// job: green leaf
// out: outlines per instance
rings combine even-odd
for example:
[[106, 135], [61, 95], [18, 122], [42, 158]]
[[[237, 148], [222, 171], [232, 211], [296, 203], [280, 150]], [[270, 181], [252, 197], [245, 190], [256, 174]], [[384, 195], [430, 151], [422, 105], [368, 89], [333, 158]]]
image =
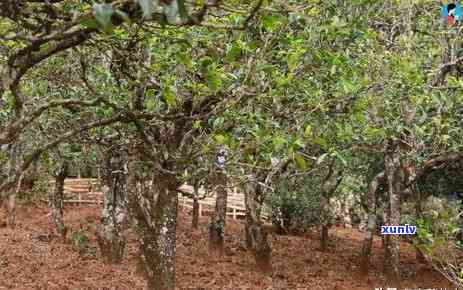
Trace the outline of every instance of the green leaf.
[[94, 15], [89, 15], [84, 17], [80, 20], [80, 24], [86, 27], [91, 28], [97, 28], [98, 26], [98, 24], [96, 20], [93, 16]]
[[386, 131], [382, 128], [366, 127], [364, 130], [363, 135], [368, 141], [368, 139], [385, 138], [386, 136]]
[[162, 94], [163, 97], [165, 101], [169, 107], [175, 107], [176, 105], [176, 96], [172, 89], [170, 87], [166, 87], [168, 88], [165, 88]]
[[316, 137], [314, 141], [314, 143], [324, 148], [326, 148], [328, 145], [327, 141], [324, 138], [320, 137]]
[[213, 127], [214, 129], [218, 129], [222, 127], [225, 121], [226, 120], [222, 117], [220, 117], [216, 118], [213, 122]]
[[307, 166], [307, 163], [304, 157], [301, 155], [297, 153], [294, 153], [294, 159], [298, 168], [298, 169], [302, 170], [306, 170]]
[[212, 63], [212, 58], [208, 56], [206, 56], [202, 58], [199, 61], [201, 66], [203, 70], [207, 70], [208, 66], [212, 64], [213, 62]]
[[143, 18], [149, 20], [151, 19], [154, 9], [156, 3], [157, 6], [157, 1], [149, 0], [138, 0], [138, 4], [139, 4], [143, 12]]
[[221, 145], [226, 144], [227, 138], [226, 136], [218, 134], [216, 134], [215, 136], [214, 134], [214, 139], [217, 143]]
[[185, 66], [187, 69], [192, 70], [194, 67], [192, 60], [189, 54], [185, 53], [179, 53], [179, 57], [181, 61]]
[[193, 127], [195, 129], [200, 129], [202, 127], [201, 122], [200, 120], [196, 120], [195, 122], [194, 120]]
[[281, 136], [277, 136], [273, 138], [272, 142], [274, 147], [277, 151], [281, 149], [286, 145], [287, 141], [286, 139]]
[[308, 125], [306, 125], [304, 132], [304, 137], [307, 138], [309, 137], [312, 131], [312, 127], [309, 123]]
[[93, 7], [93, 14], [97, 22], [100, 26], [106, 33], [110, 33], [112, 30], [113, 26], [111, 20], [112, 15], [114, 14], [114, 10], [112, 4], [94, 4]]
[[279, 23], [279, 18], [276, 16], [268, 15], [266, 15], [262, 17], [262, 23], [265, 28], [266, 29], [271, 32], [272, 32], [278, 27]]
[[154, 98], [148, 98], [146, 101], [146, 106], [147, 110], [152, 111], [155, 109], [156, 105], [156, 100], [155, 102]]
[[222, 82], [220, 72], [212, 65], [210, 65], [207, 72], [207, 80], [208, 86], [212, 91], [217, 92], [220, 88], [222, 86]]
[[294, 71], [301, 62], [300, 59], [301, 55], [305, 52], [304, 51], [299, 49], [294, 51], [288, 55], [286, 61], [287, 61], [288, 69], [290, 72]]
[[347, 163], [344, 157], [337, 151], [334, 152], [335, 154], [341, 161], [344, 166], [347, 166]]
[[242, 51], [240, 44], [237, 42], [236, 42], [228, 49], [226, 57], [227, 61], [231, 62], [235, 60], [236, 58]]
[[294, 140], [293, 144], [292, 144], [296, 150], [302, 148], [306, 147], [305, 146], [304, 142], [300, 139], [295, 139], [297, 140]]

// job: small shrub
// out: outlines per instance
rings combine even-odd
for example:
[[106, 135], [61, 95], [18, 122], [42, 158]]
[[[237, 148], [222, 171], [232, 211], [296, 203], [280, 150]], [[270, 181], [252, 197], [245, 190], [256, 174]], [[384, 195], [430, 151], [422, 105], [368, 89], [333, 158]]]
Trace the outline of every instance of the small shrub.
[[320, 223], [320, 201], [319, 194], [311, 190], [313, 188], [308, 184], [295, 184], [295, 182], [285, 180], [281, 180], [278, 185], [278, 190], [268, 196], [266, 202], [272, 213], [272, 222], [278, 229], [279, 233], [289, 233], [298, 234], [306, 232], [311, 227]]
[[461, 231], [460, 219], [462, 212], [462, 208], [460, 204], [452, 203], [453, 204], [439, 203], [438, 207], [425, 208], [422, 218], [417, 219], [417, 239], [415, 239], [415, 244], [421, 251], [429, 263], [438, 271], [442, 274], [459, 289], [463, 288], [463, 247], [459, 238]]
[[80, 255], [88, 255], [94, 257], [95, 257], [97, 252], [96, 248], [91, 246], [90, 239], [87, 233], [88, 231], [89, 230], [81, 226], [82, 227], [78, 230], [72, 232], [71, 239], [72, 244], [75, 250], [79, 252]]
[[47, 195], [47, 193], [51, 190], [52, 190], [50, 182], [48, 178], [44, 176], [43, 176], [39, 178], [34, 184], [31, 191], [32, 194], [38, 196], [42, 196]]
[[20, 191], [18, 194], [18, 198], [23, 201], [27, 203], [31, 203], [36, 201], [39, 199], [47, 199], [48, 197], [47, 198], [48, 193], [51, 188], [49, 180], [44, 176], [42, 176], [36, 180], [31, 190], [29, 191]]

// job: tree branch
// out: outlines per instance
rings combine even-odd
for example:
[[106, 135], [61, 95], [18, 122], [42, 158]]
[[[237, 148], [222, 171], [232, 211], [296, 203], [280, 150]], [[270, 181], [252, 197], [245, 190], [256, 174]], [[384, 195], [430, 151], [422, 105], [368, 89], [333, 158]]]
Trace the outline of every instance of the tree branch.
[[120, 113], [110, 118], [100, 119], [80, 126], [80, 127], [68, 132], [53, 140], [26, 156], [23, 160], [22, 165], [19, 172], [17, 172], [15, 177], [9, 182], [7, 181], [1, 184], [0, 185], [0, 200], [4, 198], [7, 194], [9, 189], [16, 184], [21, 173], [28, 169], [30, 165], [40, 157], [40, 155], [49, 150], [66, 141], [80, 133], [91, 129], [112, 124], [116, 122], [125, 120], [126, 117], [121, 113]]
[[98, 105], [101, 101], [100, 97], [92, 101], [75, 100], [73, 99], [67, 100], [62, 100], [52, 101], [42, 105], [30, 114], [29, 113], [27, 118], [23, 116], [21, 119], [13, 123], [8, 126], [6, 131], [0, 134], [0, 145], [7, 144], [14, 141], [15, 137], [19, 135], [23, 130], [35, 120], [40, 117], [43, 112], [49, 109], [61, 106], [65, 107], [70, 105], [85, 106], [93, 106]]

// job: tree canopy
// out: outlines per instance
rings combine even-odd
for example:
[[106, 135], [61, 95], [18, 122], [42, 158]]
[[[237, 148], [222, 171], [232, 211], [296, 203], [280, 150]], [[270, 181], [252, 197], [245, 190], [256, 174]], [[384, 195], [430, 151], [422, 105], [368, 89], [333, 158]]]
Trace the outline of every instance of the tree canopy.
[[[395, 198], [415, 196], [417, 187], [431, 195], [441, 190], [439, 175], [445, 167], [452, 176], [451, 191], [460, 191], [463, 130], [461, 28], [458, 22], [452, 27], [443, 22], [436, 1], [319, 1], [121, 0], [98, 2], [81, 0], [5, 0], [0, 6], [0, 197], [7, 198], [21, 182], [23, 174], [39, 161], [52, 171], [61, 170], [63, 160], [91, 160], [95, 164], [107, 157], [107, 166], [124, 166], [135, 176], [120, 179], [136, 188], [140, 182], [158, 193], [156, 198], [149, 192], [128, 194], [128, 203], [143, 238], [159, 237], [163, 227], [171, 228], [170, 219], [174, 219], [172, 194], [183, 182], [205, 177], [214, 167], [218, 150], [226, 150], [226, 176], [231, 186], [254, 185], [243, 190], [261, 205], [270, 194], [282, 202], [288, 188], [316, 186], [304, 197], [320, 203], [321, 216], [326, 216], [330, 198], [338, 191], [356, 191], [372, 218], [378, 198], [368, 195], [383, 186], [391, 223], [400, 221], [400, 205]], [[146, 246], [146, 258], [161, 259], [159, 253]], [[121, 160], [112, 162], [111, 154], [118, 153]], [[250, 228], [259, 225], [258, 221], [248, 220]], [[322, 224], [328, 228], [327, 218]]]

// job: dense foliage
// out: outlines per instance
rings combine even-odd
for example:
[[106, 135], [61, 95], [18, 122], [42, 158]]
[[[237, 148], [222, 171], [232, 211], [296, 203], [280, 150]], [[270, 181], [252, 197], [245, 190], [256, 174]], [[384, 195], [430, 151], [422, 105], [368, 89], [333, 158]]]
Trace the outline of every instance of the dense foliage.
[[[260, 209], [265, 199], [275, 221], [285, 232], [302, 232], [312, 225], [321, 225], [325, 232], [335, 220], [333, 199], [350, 196], [353, 208], [363, 206], [356, 219], [365, 221], [367, 214], [385, 216], [390, 222], [400, 220], [400, 204], [395, 196], [418, 205], [429, 195], [441, 196], [462, 191], [463, 101], [461, 25], [443, 25], [435, 0], [399, 1], [240, 1], [126, 0], [95, 3], [88, 1], [7, 1], [0, 3], [0, 196], [6, 198], [17, 192], [24, 176], [37, 171], [54, 177], [65, 161], [72, 163], [72, 175], [95, 176], [104, 164], [112, 165], [114, 154], [126, 165], [118, 169], [134, 175], [132, 187], [121, 186], [121, 190], [144, 190], [130, 195], [131, 217], [142, 238], [159, 237], [172, 217], [174, 191], [181, 183], [198, 179], [210, 184], [218, 150], [227, 150], [226, 173], [230, 187], [240, 187], [250, 198], [246, 201]], [[430, 235], [434, 230], [427, 226], [430, 222], [417, 210], [411, 218]], [[260, 226], [260, 219], [248, 220], [251, 229]], [[436, 240], [418, 239], [428, 247]], [[376, 187], [369, 186], [372, 181], [380, 181]], [[366, 195], [371, 187], [374, 197]]]

